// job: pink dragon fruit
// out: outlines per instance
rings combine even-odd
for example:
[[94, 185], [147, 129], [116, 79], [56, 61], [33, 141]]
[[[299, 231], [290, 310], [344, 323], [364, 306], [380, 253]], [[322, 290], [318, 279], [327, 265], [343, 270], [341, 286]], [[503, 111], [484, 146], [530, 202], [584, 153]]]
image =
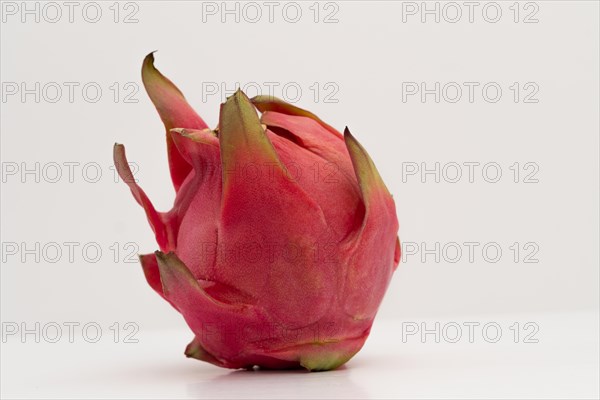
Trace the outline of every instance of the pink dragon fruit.
[[143, 62], [142, 77], [145, 87], [165, 126], [170, 172], [177, 196], [170, 212], [158, 213], [144, 192], [135, 181], [128, 165], [123, 145], [115, 144], [114, 159], [118, 172], [144, 210], [161, 251], [139, 257], [149, 285], [182, 314], [195, 336], [184, 352], [188, 356], [226, 368], [251, 368], [255, 366], [277, 369], [303, 367], [309, 370], [329, 370], [342, 365], [361, 349], [369, 333], [375, 316], [400, 257], [397, 220], [394, 202], [368, 154], [346, 128], [343, 135], [311, 113], [272, 97], [260, 96], [250, 99], [239, 90], [221, 105], [218, 128], [211, 130], [189, 105], [177, 87], [154, 67], [154, 57], [150, 53]]

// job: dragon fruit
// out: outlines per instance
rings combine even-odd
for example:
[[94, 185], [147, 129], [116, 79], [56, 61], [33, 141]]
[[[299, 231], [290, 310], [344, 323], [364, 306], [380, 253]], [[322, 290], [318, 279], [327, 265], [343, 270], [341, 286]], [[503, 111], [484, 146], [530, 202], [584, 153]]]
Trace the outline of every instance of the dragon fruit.
[[117, 171], [143, 209], [154, 232], [160, 251], [139, 256], [148, 285], [182, 314], [195, 336], [184, 352], [188, 356], [227, 368], [266, 368], [270, 369], [305, 368], [312, 371], [333, 369], [345, 363], [360, 350], [368, 336], [379, 306], [400, 258], [400, 244], [397, 237], [398, 225], [394, 202], [369, 155], [346, 128], [343, 135], [311, 113], [271, 96], [258, 96], [250, 99], [239, 89], [221, 105], [218, 128], [211, 129], [189, 105], [177, 87], [154, 67], [154, 55], [149, 53], [141, 66], [143, 83], [165, 126], [170, 173], [176, 193], [173, 208], [167, 212], [157, 212], [129, 169], [123, 145], [115, 144], [114, 159]]

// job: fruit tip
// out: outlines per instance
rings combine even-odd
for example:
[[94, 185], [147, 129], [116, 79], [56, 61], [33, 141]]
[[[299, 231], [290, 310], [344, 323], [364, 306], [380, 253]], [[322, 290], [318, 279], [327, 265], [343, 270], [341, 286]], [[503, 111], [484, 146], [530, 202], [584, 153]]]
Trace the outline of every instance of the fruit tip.
[[143, 61], [142, 66], [142, 75], [144, 78], [144, 74], [148, 72], [156, 72], [157, 70], [154, 64], [155, 59], [154, 58], [154, 53], [158, 50], [154, 50], [146, 55]]
[[243, 95], [244, 96], [245, 96], [244, 92], [238, 87], [234, 93], [226, 98], [226, 100], [220, 105], [222, 106], [232, 101], [239, 102]]
[[154, 53], [158, 51], [159, 50], [153, 50], [145, 56], [145, 60], [150, 61], [148, 62], [153, 63], [154, 61]]
[[348, 143], [348, 141], [356, 142], [356, 140], [352, 134], [351, 133], [348, 127], [346, 126], [344, 129], [343, 136], [346, 143]]

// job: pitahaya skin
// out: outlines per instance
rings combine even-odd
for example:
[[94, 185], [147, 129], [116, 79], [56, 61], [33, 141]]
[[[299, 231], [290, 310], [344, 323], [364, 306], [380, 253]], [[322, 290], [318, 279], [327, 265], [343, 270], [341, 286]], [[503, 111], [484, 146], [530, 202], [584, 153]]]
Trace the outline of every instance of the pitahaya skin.
[[195, 336], [185, 351], [185, 355], [226, 368], [251, 368], [255, 366], [271, 369], [305, 368], [314, 371], [334, 369], [346, 362], [360, 350], [368, 336], [376, 313], [400, 258], [397, 217], [394, 202], [369, 155], [346, 128], [343, 135], [311, 113], [272, 97], [260, 96], [250, 99], [239, 90], [221, 105], [218, 128], [212, 131], [191, 107], [177, 87], [154, 67], [153, 53], [143, 61], [142, 76], [145, 87], [165, 126], [170, 170], [176, 194], [173, 209], [158, 213], [129, 170], [123, 145], [114, 144], [114, 160], [118, 172], [144, 210], [155, 235], [160, 251], [140, 256], [144, 274], [150, 286], [182, 314]]

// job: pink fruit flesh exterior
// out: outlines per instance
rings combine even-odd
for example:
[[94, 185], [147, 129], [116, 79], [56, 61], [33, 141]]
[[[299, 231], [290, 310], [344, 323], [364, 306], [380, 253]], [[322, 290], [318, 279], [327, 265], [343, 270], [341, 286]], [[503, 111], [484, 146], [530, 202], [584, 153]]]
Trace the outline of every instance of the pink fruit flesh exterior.
[[221, 106], [218, 130], [212, 131], [189, 105], [177, 87], [155, 68], [152, 53], [143, 61], [142, 74], [144, 84], [166, 128], [170, 172], [176, 192], [174, 206], [168, 213], [157, 212], [146, 195], [133, 178], [122, 145], [115, 144], [114, 157], [118, 172], [144, 210], [161, 251], [139, 257], [149, 285], [182, 314], [196, 336], [185, 350], [185, 355], [228, 368], [250, 368], [254, 366], [277, 369], [303, 367], [309, 370], [329, 370], [342, 365], [360, 350], [369, 334], [375, 316], [400, 257], [397, 220], [394, 202], [369, 156], [348, 130], [341, 134], [311, 113], [271, 97], [248, 98], [239, 90]]

